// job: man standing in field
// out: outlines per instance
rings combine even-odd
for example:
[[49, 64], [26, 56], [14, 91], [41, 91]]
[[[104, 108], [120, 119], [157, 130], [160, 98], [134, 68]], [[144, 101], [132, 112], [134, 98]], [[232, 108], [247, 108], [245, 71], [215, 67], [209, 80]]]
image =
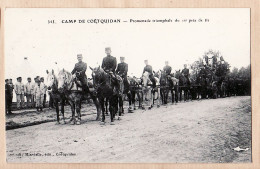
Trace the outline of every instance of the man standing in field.
[[27, 80], [28, 81], [26, 85], [25, 86], [25, 94], [27, 102], [27, 108], [32, 107], [33, 103], [32, 101], [34, 86], [32, 82], [31, 83], [31, 79], [32, 78], [28, 77]]
[[148, 63], [148, 60], [145, 60], [144, 62], [146, 66], [144, 67], [143, 72], [143, 73], [148, 72], [149, 73], [149, 77], [152, 83], [154, 89], [156, 86], [156, 81], [154, 77], [153, 72], [152, 65], [151, 67]]
[[17, 83], [15, 85], [14, 89], [16, 94], [17, 104], [17, 109], [19, 109], [23, 108], [24, 100], [24, 96], [25, 88], [23, 83], [22, 82], [22, 78], [20, 77], [17, 78]]

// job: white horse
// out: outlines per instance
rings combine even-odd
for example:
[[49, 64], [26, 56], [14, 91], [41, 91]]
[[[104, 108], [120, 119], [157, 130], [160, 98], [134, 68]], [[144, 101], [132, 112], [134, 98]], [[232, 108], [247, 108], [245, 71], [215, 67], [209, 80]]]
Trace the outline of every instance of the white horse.
[[[157, 101], [157, 107], [160, 107], [160, 88], [158, 88], [159, 84], [159, 79], [156, 77], [154, 77], [156, 81], [156, 87], [154, 88], [152, 87], [152, 83], [149, 77], [150, 73], [148, 72], [144, 72], [142, 77], [143, 83], [142, 92], [143, 90], [143, 101], [148, 101], [148, 109], [150, 109], [152, 108], [155, 101]], [[145, 109], [143, 105], [143, 102], [142, 105], [143, 109]]]

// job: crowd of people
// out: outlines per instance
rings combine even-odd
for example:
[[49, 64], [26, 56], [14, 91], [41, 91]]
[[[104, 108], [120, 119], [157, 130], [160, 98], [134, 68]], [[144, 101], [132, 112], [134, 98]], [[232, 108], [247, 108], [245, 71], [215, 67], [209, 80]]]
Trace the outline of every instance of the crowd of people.
[[[46, 97], [47, 87], [44, 82], [44, 77], [40, 77], [38, 76], [34, 78], [34, 82], [33, 83], [30, 77], [27, 78], [27, 82], [25, 85], [22, 81], [22, 77], [17, 77], [17, 83], [13, 84], [12, 79], [5, 79], [5, 96], [6, 114], [12, 114], [12, 110], [13, 94], [14, 92], [16, 95], [16, 109], [21, 110], [19, 109], [30, 108], [36, 108], [37, 111], [42, 111], [45, 106], [46, 108]], [[48, 106], [52, 107], [51, 104]]]

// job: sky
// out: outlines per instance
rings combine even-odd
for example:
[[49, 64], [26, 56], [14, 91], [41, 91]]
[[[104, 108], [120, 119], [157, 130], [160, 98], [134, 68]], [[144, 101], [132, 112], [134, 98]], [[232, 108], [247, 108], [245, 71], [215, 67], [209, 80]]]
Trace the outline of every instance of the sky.
[[[250, 64], [250, 8], [200, 8], [194, 9], [178, 8], [172, 8], [156, 9], [148, 8], [144, 9], [140, 8], [112, 9], [106, 8], [102, 9], [88, 8], [69, 9], [27, 8], [6, 8], [5, 17], [5, 31], [4, 35], [5, 45], [5, 77], [16, 79], [19, 75], [25, 79], [28, 77], [42, 76], [46, 76], [46, 69], [50, 70], [54, 69], [56, 73], [62, 68], [71, 71], [77, 61], [77, 54], [81, 53], [83, 56], [83, 61], [92, 67], [96, 67], [102, 63], [102, 58], [106, 56], [105, 51], [105, 47], [111, 47], [112, 51], [111, 55], [116, 57], [119, 64], [119, 56], [124, 56], [129, 66], [129, 70], [128, 74], [140, 77], [144, 66], [144, 60], [148, 59], [154, 70], [162, 69], [167, 59], [174, 70], [182, 69], [185, 63], [190, 64], [199, 58], [203, 56], [204, 52], [210, 49], [220, 51], [226, 61], [233, 67], [244, 67]], [[64, 20], [77, 20], [106, 19], [120, 19], [121, 23], [94, 24], [96, 23], [62, 23]], [[145, 19], [156, 20], [171, 19], [173, 22], [165, 23], [158, 22], [140, 23], [136, 23], [130, 22], [130, 19], [135, 20]], [[196, 19], [197, 22], [190, 23], [181, 21], [185, 19]], [[55, 24], [48, 24], [48, 20], [55, 20]], [[88, 78], [92, 71], [88, 68], [87, 72]], [[177, 18], [181, 22], [174, 22]], [[198, 22], [201, 18], [203, 22]], [[204, 21], [208, 18], [208, 22]]]

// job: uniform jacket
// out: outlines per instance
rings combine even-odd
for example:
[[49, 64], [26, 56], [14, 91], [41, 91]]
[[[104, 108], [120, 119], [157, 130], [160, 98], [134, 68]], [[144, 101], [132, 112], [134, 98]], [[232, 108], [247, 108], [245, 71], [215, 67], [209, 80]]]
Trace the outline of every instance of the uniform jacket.
[[31, 81], [30, 83], [28, 82], [25, 86], [25, 94], [30, 95], [32, 95], [34, 90], [34, 85]]
[[5, 97], [7, 98], [11, 98], [12, 97], [12, 93], [11, 95], [12, 91], [11, 86], [9, 84], [5, 84]]
[[148, 65], [146, 65], [143, 70], [143, 73], [146, 71], [150, 73], [152, 76], [153, 73], [152, 66]]
[[189, 69], [185, 68], [182, 70], [182, 73], [185, 75], [183, 76], [188, 76], [189, 74]]
[[34, 92], [34, 94], [36, 99], [40, 99], [44, 94], [45, 88], [43, 83], [38, 84], [37, 82], [35, 85]]
[[107, 56], [103, 58], [102, 65], [101, 67], [103, 68], [101, 69], [108, 70], [115, 72], [117, 64], [117, 61], [115, 57], [111, 56]]
[[83, 77], [87, 75], [85, 75], [87, 68], [87, 64], [84, 62], [79, 62], [75, 64], [74, 68], [71, 73], [74, 74], [77, 72], [80, 72], [80, 76]]
[[25, 90], [24, 84], [21, 82], [17, 82], [14, 87], [15, 93], [18, 94], [24, 94]]
[[117, 73], [121, 76], [126, 76], [128, 71], [128, 64], [123, 62], [124, 63], [119, 63], [117, 67], [116, 72]]
[[170, 75], [172, 70], [171, 66], [164, 66], [163, 70], [165, 71], [167, 75]]

